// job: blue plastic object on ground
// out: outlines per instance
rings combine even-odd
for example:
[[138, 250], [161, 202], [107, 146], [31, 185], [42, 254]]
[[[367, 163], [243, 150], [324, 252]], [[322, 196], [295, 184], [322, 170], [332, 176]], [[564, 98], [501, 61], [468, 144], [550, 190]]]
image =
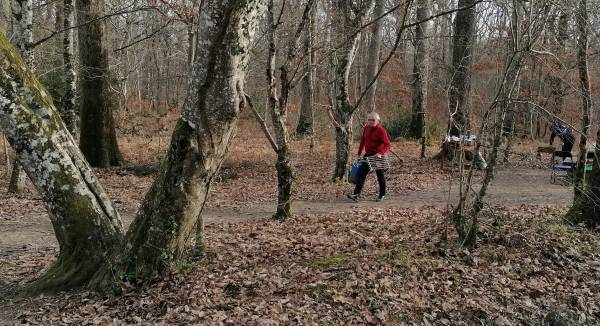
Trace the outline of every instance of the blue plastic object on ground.
[[351, 170], [349, 171], [348, 178], [348, 182], [352, 184], [356, 184], [358, 182], [359, 178], [359, 174], [361, 166], [361, 165], [365, 163], [365, 161], [361, 159], [357, 159], [352, 163]]

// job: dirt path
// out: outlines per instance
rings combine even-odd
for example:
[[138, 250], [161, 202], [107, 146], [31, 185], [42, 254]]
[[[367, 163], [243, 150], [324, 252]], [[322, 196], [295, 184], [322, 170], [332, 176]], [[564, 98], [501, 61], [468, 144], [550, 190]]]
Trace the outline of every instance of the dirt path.
[[[517, 206], [525, 204], [552, 204], [569, 205], [572, 200], [572, 192], [570, 188], [564, 186], [554, 185], [549, 182], [548, 172], [544, 170], [526, 169], [513, 169], [509, 170], [500, 170], [493, 184], [488, 197], [490, 204], [498, 205]], [[411, 208], [427, 206], [442, 206], [447, 204], [448, 200], [447, 185], [440, 185], [447, 190], [409, 191], [402, 193], [391, 194], [382, 202], [374, 202], [375, 194], [367, 194], [365, 199], [356, 203], [341, 197], [334, 201], [296, 201], [293, 206], [296, 214], [323, 214], [335, 212], [345, 212], [360, 208]], [[34, 250], [51, 250], [57, 246], [52, 227], [45, 211], [38, 211], [17, 215], [11, 220], [0, 220], [0, 258], [14, 255], [22, 252]], [[237, 208], [207, 208], [203, 213], [206, 223], [225, 222], [233, 222], [251, 219], [268, 218], [274, 211], [274, 204]], [[135, 212], [135, 207], [129, 207], [122, 211], [125, 224], [129, 224]], [[454, 186], [451, 203], [455, 202], [456, 194], [456, 188]]]

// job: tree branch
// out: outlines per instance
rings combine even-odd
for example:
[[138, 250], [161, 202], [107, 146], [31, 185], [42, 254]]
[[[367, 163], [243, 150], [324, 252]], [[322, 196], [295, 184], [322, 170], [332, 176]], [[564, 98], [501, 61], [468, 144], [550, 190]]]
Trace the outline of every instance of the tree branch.
[[269, 131], [268, 127], [265, 120], [264, 120], [260, 114], [255, 108], [252, 103], [251, 98], [246, 94], [244, 94], [245, 99], [248, 104], [248, 105], [254, 114], [256, 119], [264, 133], [274, 151], [278, 153], [279, 149], [273, 137]]

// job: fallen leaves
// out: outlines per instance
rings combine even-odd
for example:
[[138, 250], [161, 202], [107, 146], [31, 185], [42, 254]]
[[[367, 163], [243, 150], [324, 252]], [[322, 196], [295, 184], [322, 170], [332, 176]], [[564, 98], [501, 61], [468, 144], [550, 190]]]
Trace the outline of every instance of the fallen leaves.
[[[567, 226], [560, 232], [546, 226], [558, 222], [549, 215], [543, 216], [539, 211], [556, 211], [556, 208], [524, 207], [520, 208], [497, 208], [494, 213], [511, 217], [494, 227], [491, 211], [483, 221], [482, 229], [487, 235], [476, 250], [466, 250], [450, 242], [440, 242], [434, 222], [443, 212], [434, 208], [419, 210], [367, 209], [354, 212], [323, 215], [302, 215], [284, 223], [267, 220], [207, 225], [206, 231], [211, 253], [209, 260], [195, 264], [191, 270], [176, 270], [160, 283], [116, 297], [104, 297], [88, 292], [61, 294], [36, 300], [38, 309], [21, 314], [18, 320], [31, 323], [104, 324], [189, 323], [212, 324], [415, 324], [467, 325], [478, 322], [499, 325], [540, 323], [546, 318], [570, 318], [586, 325], [600, 322], [600, 251], [596, 235], [586, 230]], [[439, 256], [436, 246], [444, 246], [445, 256]], [[512, 238], [526, 239], [526, 245], [516, 243]], [[505, 253], [499, 258], [498, 251]]]

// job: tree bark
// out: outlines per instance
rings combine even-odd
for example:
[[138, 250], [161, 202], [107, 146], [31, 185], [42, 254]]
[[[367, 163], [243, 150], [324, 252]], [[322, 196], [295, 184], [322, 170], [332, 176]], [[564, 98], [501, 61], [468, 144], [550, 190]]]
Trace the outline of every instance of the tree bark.
[[362, 21], [372, 6], [373, 1], [361, 1], [360, 4], [355, 1], [337, 0], [333, 2], [332, 24], [334, 39], [346, 40], [333, 54], [334, 68], [334, 99], [333, 103], [334, 111], [333, 117], [336, 123], [336, 160], [333, 181], [341, 181], [345, 179], [347, 174], [350, 158], [352, 138], [352, 118], [356, 108], [351, 104], [349, 96], [349, 76], [351, 67], [354, 60], [360, 35], [359, 29], [362, 25]]
[[[533, 48], [544, 28], [546, 19], [550, 6], [546, 4], [532, 5], [528, 8], [531, 12], [521, 15], [520, 10], [521, 6], [517, 0], [512, 0], [512, 14], [509, 43], [510, 52], [506, 55], [505, 67], [494, 98], [482, 118], [480, 133], [486, 130], [493, 132], [492, 150], [489, 156], [489, 161], [487, 165], [481, 187], [476, 193], [471, 184], [475, 170], [472, 167], [467, 178], [468, 190], [461, 195], [459, 203], [453, 213], [453, 217], [456, 229], [461, 241], [467, 246], [475, 246], [479, 225], [479, 216], [484, 206], [484, 201], [495, 174], [495, 169], [498, 159], [499, 149], [504, 136], [503, 131], [507, 111], [514, 105], [513, 100], [516, 94], [523, 62], [529, 49]], [[473, 205], [463, 217], [468, 196], [474, 194]], [[479, 141], [474, 152], [479, 152], [482, 145]], [[528, 20], [522, 24], [522, 20], [537, 17], [535, 21]], [[522, 29], [521, 26], [528, 26]]]
[[115, 104], [110, 88], [110, 82], [106, 30], [106, 21], [102, 17], [104, 13], [104, 0], [78, 0], [76, 4], [78, 21], [84, 24], [78, 28], [79, 42], [80, 74], [81, 96], [80, 147], [85, 157], [92, 166], [99, 167], [117, 166], [121, 164], [122, 158], [117, 143], [113, 110]]
[[[33, 5], [32, 0], [14, 0], [12, 10], [13, 20], [15, 27], [15, 41], [20, 52], [27, 66], [31, 69], [33, 69], [34, 58], [33, 47]], [[25, 188], [26, 178], [25, 172], [20, 164], [17, 160], [12, 169], [8, 190], [9, 193], [19, 194], [23, 192]]]
[[182, 115], [175, 128], [167, 155], [164, 160], [159, 175], [144, 198], [140, 209], [126, 236], [127, 244], [116, 274], [137, 280], [149, 280], [161, 274], [172, 264], [189, 256], [195, 248], [203, 248], [198, 243], [203, 235], [196, 233], [203, 228], [201, 215], [211, 183], [225, 157], [237, 123], [241, 107], [245, 106], [244, 87], [245, 71], [252, 42], [260, 20], [265, 11], [264, 0], [234, 1], [209, 0], [204, 2], [200, 12], [200, 22], [194, 66], [185, 103], [182, 110]]
[[168, 153], [163, 162], [159, 175], [144, 198], [142, 205], [126, 237], [126, 245], [121, 245], [121, 224], [118, 216], [94, 176], [92, 171], [64, 125], [45, 90], [26, 69], [4, 36], [0, 34], [0, 125], [47, 205], [61, 249], [59, 260], [33, 287], [37, 290], [50, 290], [82, 285], [101, 288], [112, 285], [115, 279], [145, 281], [159, 275], [175, 262], [186, 257], [194, 248], [195, 240], [201, 237], [202, 223], [200, 216], [210, 185], [226, 154], [241, 108], [244, 104], [243, 87], [250, 47], [264, 10], [262, 1], [214, 1], [206, 1], [201, 11], [203, 19], [193, 72], [182, 115], [175, 128]]
[[66, 129], [47, 92], [27, 67], [2, 33], [0, 33], [0, 127], [5, 131], [9, 142], [16, 152], [18, 159], [45, 203], [60, 247], [59, 257], [49, 270], [28, 288], [32, 291], [56, 291], [83, 284], [95, 276], [100, 267], [106, 263], [121, 244], [122, 228], [119, 216], [78, 149], [73, 139]]
[[[412, 137], [421, 140], [421, 157], [425, 156], [426, 131], [425, 133], [426, 122], [428, 65], [427, 58], [428, 51], [427, 47], [428, 22], [419, 24], [415, 28], [415, 38], [414, 45], [415, 47], [412, 80], [412, 120], [411, 124], [412, 130]], [[425, 19], [429, 16], [429, 0], [417, 0], [416, 18], [418, 22]]]
[[575, 223], [585, 223], [590, 226], [595, 226], [600, 225], [600, 218], [598, 212], [598, 188], [599, 182], [598, 171], [598, 150], [596, 146], [596, 154], [589, 179], [586, 184], [584, 176], [586, 172], [585, 167], [587, 152], [587, 139], [589, 135], [591, 127], [592, 102], [587, 55], [589, 31], [589, 22], [587, 4], [587, 0], [579, 0], [579, 4], [577, 8], [576, 16], [578, 36], [577, 49], [577, 64], [579, 75], [579, 91], [581, 99], [582, 125], [582, 130], [579, 145], [579, 150], [580, 154], [575, 173], [574, 198], [574, 203], [567, 215], [568, 219]]
[[470, 128], [469, 115], [469, 100], [471, 73], [472, 57], [472, 48], [474, 44], [476, 19], [475, 12], [476, 6], [472, 6], [476, 0], [458, 0], [458, 8], [470, 6], [470, 8], [457, 12], [454, 24], [453, 49], [452, 58], [451, 81], [448, 98], [450, 114], [451, 114], [449, 129], [449, 134], [453, 136], [468, 133]]
[[[562, 114], [566, 95], [567, 97], [567, 91], [564, 86], [563, 79], [560, 73], [565, 68], [560, 60], [553, 59], [551, 62], [551, 71], [547, 77], [549, 86], [548, 103], [551, 113], [558, 116], [558, 115]], [[565, 51], [566, 50], [565, 45], [568, 38], [568, 25], [569, 17], [567, 10], [571, 9], [563, 9], [558, 18], [557, 28], [554, 31], [556, 43], [554, 43], [555, 55], [558, 58], [562, 58]]]
[[317, 9], [314, 5], [306, 23], [304, 43], [304, 54], [306, 58], [305, 65], [306, 72], [301, 81], [301, 85], [300, 89], [301, 95], [301, 102], [299, 119], [296, 129], [296, 134], [298, 137], [313, 136], [314, 132], [314, 82], [315, 70], [314, 66], [315, 62], [315, 54], [313, 51], [313, 39], [315, 35], [316, 15]]
[[62, 43], [63, 47], [63, 53], [62, 51], [64, 68], [64, 92], [61, 104], [61, 116], [67, 128], [73, 136], [77, 136], [76, 109], [76, 79], [75, 70], [73, 62], [74, 30], [70, 29], [74, 23], [74, 11], [73, 0], [63, 0], [63, 26], [64, 30]]
[[[367, 83], [375, 79], [379, 67], [381, 44], [383, 33], [383, 25], [384, 19], [379, 19], [370, 28], [371, 36], [368, 48], [368, 54], [366, 66], [365, 77]], [[376, 110], [376, 104], [377, 80], [367, 90], [365, 96], [365, 104], [368, 111], [372, 112]], [[372, 19], [376, 19], [383, 15], [385, 10], [386, 0], [374, 0], [375, 4], [373, 12]]]
[[278, 47], [276, 33], [281, 21], [275, 21], [274, 14], [274, 0], [269, 0], [267, 7], [267, 38], [269, 42], [266, 73], [268, 88], [268, 110], [270, 114], [275, 136], [274, 139], [270, 133], [266, 122], [255, 109], [250, 106], [277, 156], [276, 168], [278, 181], [278, 195], [277, 210], [273, 217], [282, 220], [292, 217], [293, 170], [291, 165], [290, 144], [289, 134], [286, 126], [288, 102], [293, 80], [288, 71], [288, 67], [296, 56], [299, 39], [306, 25], [310, 23], [313, 13], [314, 0], [307, 1], [301, 20], [297, 26], [295, 34], [291, 38], [283, 64], [279, 67], [281, 90], [281, 97], [277, 95], [276, 68], [276, 56]]
[[0, 4], [0, 31], [2, 31], [6, 36], [7, 34], [8, 36], [11, 19], [11, 10], [10, 5], [11, 7], [10, 1], [1, 1]]

